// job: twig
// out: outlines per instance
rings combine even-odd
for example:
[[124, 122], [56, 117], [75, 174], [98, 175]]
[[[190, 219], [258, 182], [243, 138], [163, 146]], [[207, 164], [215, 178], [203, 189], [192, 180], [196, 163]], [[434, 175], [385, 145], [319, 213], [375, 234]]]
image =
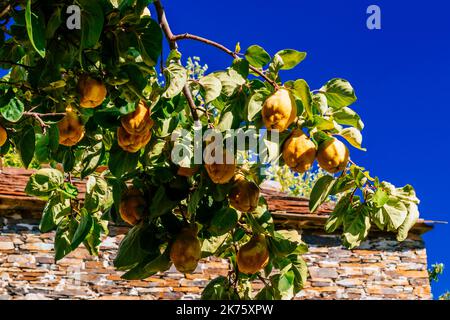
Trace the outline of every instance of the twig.
[[4, 19], [2, 18], [8, 13], [11, 8], [11, 5], [10, 4], [6, 6], [5, 9], [2, 9], [4, 10], [0, 12], [0, 19]]
[[[239, 55], [235, 52], [229, 49], [223, 45], [217, 42], [195, 35], [187, 33], [183, 34], [179, 35], [173, 36], [172, 40], [175, 41], [183, 40], [188, 39], [193, 40], [207, 44], [215, 47], [223, 51], [228, 54], [234, 58], [239, 58]], [[262, 71], [257, 68], [250, 65], [249, 68], [254, 72], [263, 78], [272, 85], [275, 89], [279, 89], [279, 85], [274, 81], [266, 76]]]
[[269, 284], [266, 279], [259, 274], [258, 273], [258, 278], [263, 282], [266, 287], [270, 285]]
[[183, 92], [190, 107], [192, 116], [194, 121], [198, 121], [199, 119], [198, 113], [197, 112], [195, 103], [190, 90], [187, 84], [183, 87]]
[[43, 117], [60, 116], [64, 116], [67, 114], [65, 113], [51, 113], [45, 114], [33, 112], [28, 111], [30, 112], [24, 112], [23, 115], [27, 116], [38, 117], [42, 118]]
[[11, 61], [4, 60], [0, 60], [0, 64], [8, 64], [10, 65], [22, 67], [26, 69], [31, 69], [34, 67], [26, 65], [19, 63], [18, 63]]
[[40, 125], [42, 129], [44, 134], [46, 133], [46, 129], [50, 126], [46, 124], [45, 123], [42, 119], [37, 113], [33, 113], [27, 114], [23, 113], [26, 115], [28, 115], [34, 118]]

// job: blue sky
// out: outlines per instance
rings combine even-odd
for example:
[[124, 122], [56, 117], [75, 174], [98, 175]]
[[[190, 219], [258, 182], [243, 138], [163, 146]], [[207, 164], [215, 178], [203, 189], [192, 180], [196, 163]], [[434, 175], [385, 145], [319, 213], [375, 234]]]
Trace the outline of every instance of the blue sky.
[[[352, 149], [352, 158], [359, 164], [369, 169], [371, 173], [400, 186], [409, 183], [415, 187], [421, 201], [420, 210], [423, 218], [450, 221], [450, 207], [447, 203], [450, 160], [450, 128], [447, 96], [450, 84], [450, 2], [443, 0], [430, 0], [422, 4], [405, 0], [349, 0], [345, 1], [325, 0], [292, 0], [274, 1], [248, 0], [235, 2], [202, 0], [190, 1], [169, 1], [164, 3], [174, 34], [187, 32], [204, 36], [222, 43], [231, 48], [239, 41], [243, 50], [251, 44], [262, 45], [271, 55], [281, 49], [292, 48], [309, 53], [307, 59], [297, 68], [283, 73], [283, 80], [305, 78], [313, 89], [320, 88], [327, 80], [337, 77], [345, 78], [353, 84], [358, 97], [355, 109], [362, 117], [366, 125], [363, 134], [367, 153]], [[438, 283], [433, 284], [433, 294], [438, 296], [450, 288], [449, 226], [437, 225], [435, 229], [424, 236], [427, 246], [429, 263], [444, 262], [448, 268]], [[231, 58], [213, 48], [202, 44], [185, 41], [180, 43], [180, 49], [185, 57], [197, 55], [213, 70], [222, 69], [230, 65]], [[381, 7], [382, 29], [371, 31], [366, 28], [366, 8], [373, 3]]]
[[[294, 48], [308, 53], [307, 59], [295, 69], [284, 73], [283, 80], [305, 78], [312, 88], [320, 88], [329, 78], [340, 77], [349, 80], [355, 88], [358, 98], [355, 109], [362, 117], [366, 125], [363, 134], [367, 153], [352, 149], [352, 159], [378, 176], [399, 186], [409, 183], [415, 187], [421, 201], [420, 210], [423, 218], [450, 221], [450, 206], [448, 202], [450, 155], [450, 116], [447, 96], [450, 91], [450, 2], [443, 0], [430, 0], [425, 2], [401, 0], [351, 0], [343, 1], [321, 0], [286, 0], [273, 2], [257, 0], [248, 0], [235, 2], [196, 0], [195, 4], [190, 1], [165, 1], [166, 12], [175, 34], [187, 32], [204, 36], [220, 42], [231, 48], [239, 41], [243, 50], [250, 45], [259, 44], [272, 54], [283, 48]], [[432, 284], [435, 297], [450, 289], [450, 226], [437, 225], [434, 230], [424, 236], [428, 252], [429, 263], [444, 262], [448, 268], [438, 283]], [[224, 68], [230, 64], [230, 58], [213, 48], [201, 44], [184, 41], [179, 44], [184, 56], [197, 55], [213, 70]], [[381, 7], [382, 29], [370, 31], [366, 27], [366, 9], [372, 3]]]

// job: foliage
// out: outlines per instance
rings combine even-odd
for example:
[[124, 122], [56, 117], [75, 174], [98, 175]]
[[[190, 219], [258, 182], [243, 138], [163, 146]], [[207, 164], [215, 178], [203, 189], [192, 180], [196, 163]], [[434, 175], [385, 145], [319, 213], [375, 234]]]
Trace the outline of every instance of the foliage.
[[[56, 230], [55, 257], [58, 261], [83, 243], [91, 254], [97, 254], [102, 236], [108, 232], [108, 221], [120, 221], [122, 216], [137, 222], [122, 241], [115, 262], [115, 268], [126, 271], [123, 279], [141, 279], [170, 268], [175, 256], [171, 249], [181, 230], [201, 241], [201, 257], [215, 256], [231, 260], [232, 270], [229, 275], [212, 280], [202, 293], [206, 299], [291, 299], [303, 286], [307, 277], [307, 266], [301, 255], [308, 250], [296, 231], [276, 230], [265, 200], [261, 197], [254, 212], [241, 212], [230, 206], [229, 195], [233, 180], [213, 182], [211, 167], [206, 165], [188, 166], [191, 174], [179, 174], [180, 167], [171, 161], [172, 134], [182, 129], [192, 132], [194, 127], [215, 128], [226, 134], [231, 129], [263, 129], [262, 111], [269, 96], [283, 88], [283, 99], [289, 102], [289, 129], [281, 134], [280, 147], [294, 128], [303, 130], [317, 147], [334, 136], [341, 138], [362, 151], [362, 120], [350, 106], [356, 101], [355, 90], [345, 79], [332, 79], [317, 90], [311, 90], [304, 78], [280, 83], [280, 72], [294, 68], [305, 59], [306, 53], [287, 48], [272, 55], [255, 44], [241, 53], [238, 45], [234, 51], [207, 39], [186, 34], [172, 35], [165, 19], [156, 22], [145, 8], [153, 2], [159, 18], [165, 17], [160, 1], [142, 0], [65, 0], [43, 1], [26, 0], [1, 3], [0, 67], [10, 71], [0, 82], [0, 125], [6, 129], [8, 139], [0, 149], [0, 155], [6, 155], [11, 148], [17, 150], [24, 168], [33, 163], [59, 163], [60, 167], [39, 169], [31, 178], [26, 188], [27, 193], [47, 200], [40, 227], [42, 232]], [[338, 165], [344, 167], [338, 176], [326, 174], [317, 179], [310, 193], [311, 212], [332, 195], [340, 199], [326, 226], [327, 232], [342, 231], [344, 245], [352, 249], [365, 239], [372, 225], [396, 233], [399, 241], [404, 240], [418, 217], [418, 200], [411, 185], [399, 188], [370, 176], [368, 171], [350, 161]], [[230, 55], [233, 61], [228, 69], [209, 73], [194, 59], [184, 68], [176, 41], [189, 39], [212, 45]], [[238, 270], [239, 250], [257, 234], [260, 238], [257, 247], [270, 256], [261, 266], [265, 268], [254, 274], [246, 274]], [[267, 164], [228, 165], [258, 186], [263, 180], [260, 169]], [[76, 3], [81, 9], [81, 30], [67, 28], [67, 7]], [[80, 201], [74, 178], [87, 180], [86, 200]], [[250, 285], [256, 280], [263, 280], [266, 286], [254, 296]], [[163, 36], [168, 40], [171, 51], [162, 58]], [[199, 256], [197, 243], [192, 242], [189, 248], [196, 252], [186, 258], [193, 259]], [[61, 139], [76, 132], [76, 136], [65, 145], [60, 144]], [[151, 120], [146, 112], [139, 113], [140, 104], [151, 110]], [[131, 202], [126, 191], [132, 186], [136, 191]], [[276, 110], [281, 116], [286, 110]]]
[[268, 179], [275, 181], [279, 183], [281, 187], [281, 191], [285, 192], [293, 196], [304, 197], [309, 197], [311, 193], [313, 187], [317, 181], [317, 180], [326, 175], [327, 175], [326, 171], [319, 168], [315, 170], [310, 170], [304, 173], [296, 173], [291, 170], [286, 166], [273, 165], [268, 169], [267, 176]]
[[437, 282], [439, 281], [439, 276], [443, 274], [444, 270], [444, 266], [445, 267], [443, 263], [434, 263], [428, 271], [429, 277], [430, 282], [434, 281]]
[[443, 294], [439, 297], [439, 300], [450, 300], [450, 292], [447, 292]]

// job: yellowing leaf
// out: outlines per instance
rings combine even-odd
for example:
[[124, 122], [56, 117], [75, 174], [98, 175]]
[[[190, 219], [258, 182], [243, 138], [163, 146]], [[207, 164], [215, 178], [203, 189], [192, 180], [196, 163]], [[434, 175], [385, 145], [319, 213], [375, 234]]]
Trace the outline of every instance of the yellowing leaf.
[[351, 127], [349, 128], [345, 128], [338, 134], [347, 140], [354, 147], [363, 151], [366, 151], [366, 149], [361, 147], [362, 143], [362, 135], [360, 131], [355, 128]]

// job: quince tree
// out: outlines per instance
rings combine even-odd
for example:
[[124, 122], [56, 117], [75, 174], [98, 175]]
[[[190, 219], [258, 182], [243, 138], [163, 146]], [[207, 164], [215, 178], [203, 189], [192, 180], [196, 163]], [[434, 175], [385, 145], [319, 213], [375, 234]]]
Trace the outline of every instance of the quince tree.
[[[43, 166], [29, 178], [26, 193], [47, 200], [40, 225], [41, 232], [55, 231], [55, 259], [59, 260], [82, 244], [93, 254], [98, 254], [101, 239], [108, 231], [108, 223], [126, 222], [131, 228], [120, 245], [114, 264], [124, 279], [142, 279], [167, 270], [173, 265], [182, 273], [194, 272], [201, 258], [214, 256], [230, 260], [230, 274], [212, 280], [203, 291], [203, 299], [289, 299], [299, 292], [307, 279], [307, 266], [301, 255], [307, 252], [307, 247], [296, 231], [277, 229], [258, 186], [264, 181], [261, 169], [266, 164], [238, 162], [237, 151], [221, 146], [223, 159], [232, 158], [225, 163], [212, 153], [206, 163], [174, 163], [172, 151], [175, 146], [171, 138], [178, 130], [215, 129], [223, 133], [243, 128], [266, 129], [268, 133], [279, 132], [279, 162], [300, 173], [310, 170], [316, 159], [320, 167], [329, 172], [315, 183], [310, 196], [310, 209], [313, 213], [330, 195], [339, 199], [326, 225], [326, 232], [341, 232], [344, 245], [353, 249], [366, 238], [370, 229], [375, 228], [396, 233], [399, 241], [403, 241], [418, 218], [418, 200], [411, 185], [400, 188], [371, 176], [368, 171], [352, 161], [344, 141], [361, 150], [363, 122], [352, 107], [356, 100], [355, 90], [345, 79], [333, 79], [314, 91], [303, 78], [281, 83], [280, 73], [293, 68], [305, 59], [307, 53], [287, 48], [271, 55], [260, 46], [252, 45], [242, 53], [239, 46], [231, 49], [209, 39], [187, 33], [174, 34], [160, 0], [7, 0], [0, 3], [0, 67], [9, 71], [0, 81], [0, 156], [12, 149], [20, 155], [23, 166], [28, 167], [33, 159]], [[183, 41], [195, 41], [209, 45], [230, 56], [230, 68], [205, 74], [194, 74], [183, 66], [180, 46]], [[66, 22], [72, 17], [66, 8], [76, 5], [80, 10], [80, 28], [69, 28]], [[86, 181], [86, 190], [83, 199], [74, 181]], [[253, 281], [263, 281], [265, 288], [255, 293], [251, 287]], [[163, 44], [166, 40], [171, 50], [163, 56]], [[156, 17], [151, 16], [148, 6], [154, 6]], [[212, 141], [201, 141], [206, 148]]]

